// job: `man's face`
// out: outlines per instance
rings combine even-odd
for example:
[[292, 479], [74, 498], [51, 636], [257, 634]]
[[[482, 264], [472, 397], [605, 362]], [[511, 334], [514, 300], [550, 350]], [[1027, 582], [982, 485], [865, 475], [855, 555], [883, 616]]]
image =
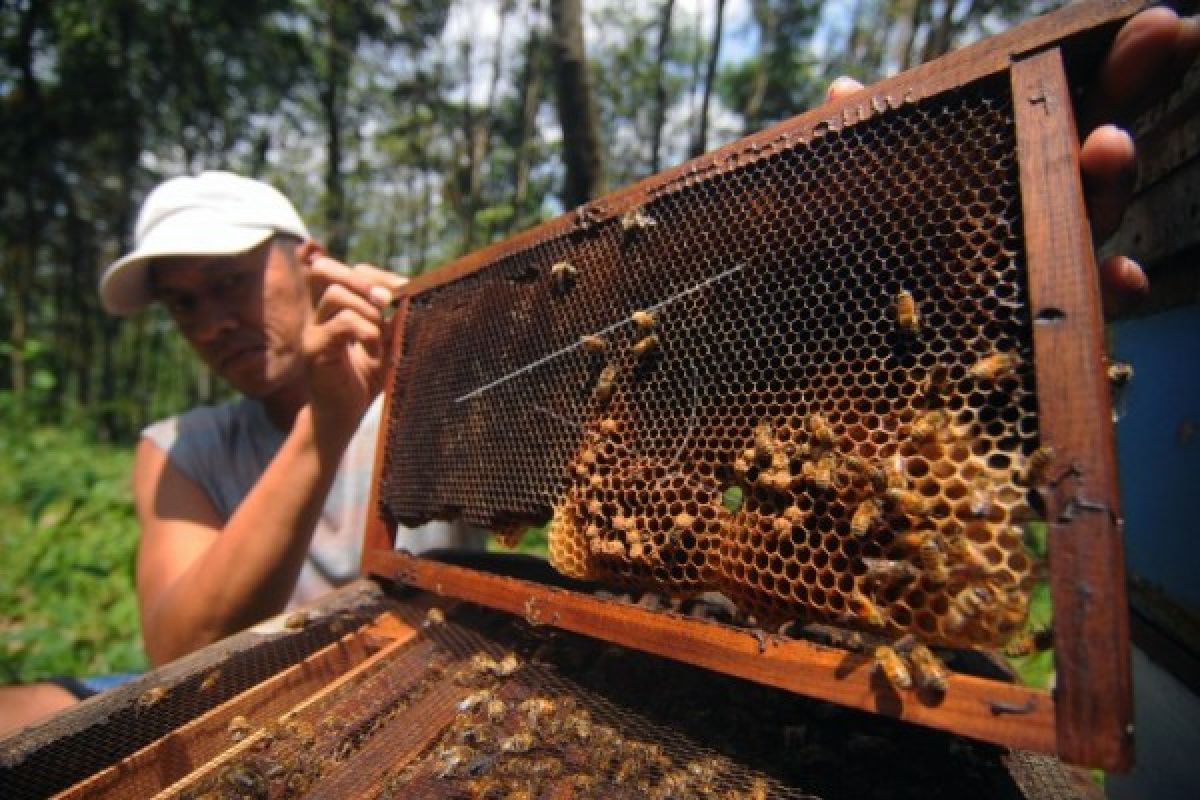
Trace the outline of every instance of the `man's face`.
[[229, 256], [181, 256], [154, 262], [149, 276], [154, 297], [166, 307], [184, 336], [209, 368], [245, 395], [263, 399], [303, 382], [301, 354], [302, 331], [312, 309], [302, 267], [296, 263], [296, 243], [286, 238], [271, 240], [246, 253]]

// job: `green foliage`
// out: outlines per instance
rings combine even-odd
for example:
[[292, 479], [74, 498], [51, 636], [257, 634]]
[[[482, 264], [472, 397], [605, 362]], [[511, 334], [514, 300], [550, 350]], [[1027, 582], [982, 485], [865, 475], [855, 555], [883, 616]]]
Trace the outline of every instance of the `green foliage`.
[[544, 557], [548, 556], [548, 533], [551, 522], [543, 525], [528, 528], [523, 532], [516, 546], [512, 548], [505, 547], [494, 538], [488, 540], [488, 552], [515, 552]]
[[743, 491], [741, 487], [737, 486], [731, 486], [723, 492], [722, 502], [723, 506], [731, 513], [735, 513], [740, 509], [743, 499]]
[[[1054, 662], [1054, 649], [1035, 651], [1026, 656], [1008, 657], [1009, 664], [1014, 668], [1025, 685], [1038, 688], [1048, 688], [1055, 671]], [[1053, 617], [1049, 583], [1043, 579], [1032, 591], [1030, 595], [1029, 610], [1025, 625], [1020, 635], [1027, 635], [1037, 631], [1049, 629], [1052, 625]]]
[[91, 675], [145, 669], [132, 582], [137, 530], [129, 489], [131, 457], [129, 451], [90, 443], [85, 435], [69, 428], [28, 428], [9, 414], [0, 416], [0, 506], [0, 635], [0, 683], [23, 682], [55, 675]]

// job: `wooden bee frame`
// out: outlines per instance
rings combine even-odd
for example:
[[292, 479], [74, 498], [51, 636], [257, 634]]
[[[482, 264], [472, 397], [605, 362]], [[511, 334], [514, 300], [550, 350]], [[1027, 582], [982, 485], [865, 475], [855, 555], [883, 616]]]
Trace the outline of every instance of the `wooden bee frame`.
[[[521, 234], [471, 254], [411, 282], [400, 302], [393, 328], [391, 367], [362, 572], [524, 616], [531, 623], [555, 626], [806, 695], [1013, 747], [1058, 754], [1065, 761], [1118, 771], [1129, 769], [1132, 751], [1132, 701], [1124, 579], [1109, 393], [1104, 371], [1099, 290], [1079, 174], [1078, 141], [1067, 73], [1094, 65], [1121, 22], [1144, 6], [1142, 2], [1091, 2], [1076, 5], [897, 76], [645, 180]], [[409, 345], [403, 341], [411, 304], [424, 292], [449, 285], [551, 237], [619, 218], [672, 190], [760, 156], [793, 136], [804, 140], [818, 130], [848, 126], [903, 103], [926, 98], [987, 78], [1005, 80], [1011, 89], [1019, 171], [1020, 195], [1041, 437], [1057, 451], [1059, 468], [1045, 494], [1055, 623], [1057, 685], [1053, 692], [953, 673], [947, 691], [936, 702], [894, 692], [858, 656], [846, 651], [623, 605], [576, 592], [414, 557], [394, 550], [396, 523], [380, 504], [387, 449], [396, 421], [429, 409], [406, 409], [393, 395], [394, 374]]]

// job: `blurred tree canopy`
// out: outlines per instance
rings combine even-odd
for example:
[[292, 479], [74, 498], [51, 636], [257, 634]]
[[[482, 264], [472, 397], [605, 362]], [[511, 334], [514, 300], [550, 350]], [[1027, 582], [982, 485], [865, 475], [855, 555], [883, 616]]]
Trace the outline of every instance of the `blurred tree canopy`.
[[554, 215], [607, 187], [622, 185], [817, 104], [829, 79], [846, 72], [867, 82], [945, 52], [1051, 5], [999, 0], [656, 0], [414, 0], [383, 3], [343, 0], [9, 0], [0, 5], [0, 330], [0, 413], [33, 423], [70, 421], [111, 440], [127, 440], [147, 421], [223, 395], [157, 310], [124, 322], [103, 315], [94, 288], [100, 270], [129, 246], [134, 216], [148, 189], [165, 177], [219, 167], [261, 177], [285, 190], [333, 254], [414, 274]]

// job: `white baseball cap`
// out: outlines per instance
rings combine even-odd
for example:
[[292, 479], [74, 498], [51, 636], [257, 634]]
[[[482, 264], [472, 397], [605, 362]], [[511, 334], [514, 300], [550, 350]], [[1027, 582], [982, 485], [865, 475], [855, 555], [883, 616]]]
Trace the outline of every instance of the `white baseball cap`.
[[182, 176], [164, 181], [148, 195], [139, 213], [134, 232], [135, 246], [133, 251], [108, 266], [99, 280], [99, 292], [103, 307], [111, 313], [124, 316], [139, 312], [152, 302], [146, 274], [146, 266], [153, 259], [170, 256], [213, 255], [234, 255], [253, 249], [275, 234], [284, 233], [307, 239], [311, 237], [295, 208], [283, 194], [266, 183], [221, 171], [208, 171], [196, 176]]

